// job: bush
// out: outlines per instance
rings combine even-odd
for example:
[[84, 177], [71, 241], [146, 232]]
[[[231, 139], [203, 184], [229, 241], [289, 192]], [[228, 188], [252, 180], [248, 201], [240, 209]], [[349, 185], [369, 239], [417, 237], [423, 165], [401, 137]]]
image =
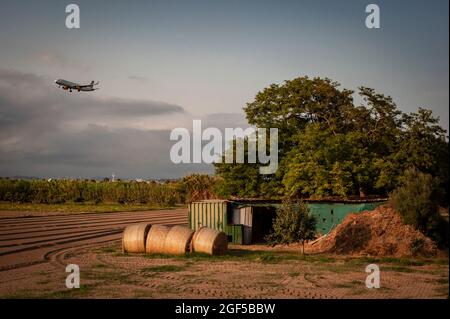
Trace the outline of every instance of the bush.
[[187, 176], [186, 176], [179, 182], [178, 186], [178, 190], [184, 198], [186, 203], [190, 203], [194, 201], [202, 200], [207, 199], [213, 199], [218, 198], [215, 191], [218, 181], [217, 177], [204, 174], [192, 174]]
[[302, 243], [302, 254], [304, 254], [304, 245], [305, 241], [314, 239], [316, 236], [316, 219], [314, 216], [310, 215], [307, 206], [302, 202], [293, 202], [289, 200], [285, 200], [277, 210], [277, 213], [273, 225], [273, 232], [266, 237], [266, 239], [271, 245], [281, 244]]
[[402, 217], [404, 223], [412, 226], [439, 243], [443, 241], [445, 236], [442, 232], [442, 222], [439, 214], [438, 205], [438, 194], [437, 183], [431, 175], [411, 169], [406, 171], [401, 180], [401, 185], [390, 194], [390, 202], [393, 207]]

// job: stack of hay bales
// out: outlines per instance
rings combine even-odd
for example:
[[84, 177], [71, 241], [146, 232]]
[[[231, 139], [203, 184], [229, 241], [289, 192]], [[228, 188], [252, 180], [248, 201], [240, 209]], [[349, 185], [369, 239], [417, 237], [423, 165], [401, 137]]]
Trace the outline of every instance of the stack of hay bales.
[[205, 227], [200, 228], [195, 232], [188, 227], [180, 226], [169, 227], [161, 225], [154, 225], [143, 223], [141, 224], [131, 225], [126, 227], [123, 234], [122, 245], [123, 252], [156, 254], [155, 253], [180, 255], [190, 252], [199, 252], [214, 255], [221, 255], [226, 253], [228, 246], [228, 239], [225, 233]]

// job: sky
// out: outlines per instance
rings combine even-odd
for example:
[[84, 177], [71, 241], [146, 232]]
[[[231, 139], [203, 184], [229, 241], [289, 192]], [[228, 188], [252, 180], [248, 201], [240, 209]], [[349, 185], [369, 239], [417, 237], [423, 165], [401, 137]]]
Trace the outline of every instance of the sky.
[[[173, 164], [168, 153], [174, 142], [169, 139], [171, 129], [178, 127], [192, 128], [192, 120], [201, 118], [203, 127], [248, 127], [242, 108], [261, 90], [273, 83], [278, 83], [304, 75], [327, 77], [340, 83], [343, 88], [356, 90], [359, 85], [367, 86], [392, 97], [402, 111], [413, 112], [422, 107], [431, 108], [445, 130], [449, 129], [449, 9], [447, 0], [423, 1], [323, 1], [218, 1], [0, 1], [0, 176], [73, 177], [99, 177], [115, 175], [124, 178], [175, 178], [194, 172], [213, 172], [212, 166], [205, 164]], [[58, 88], [52, 81], [59, 78], [81, 83], [100, 80], [100, 90], [93, 92], [68, 93]], [[381, 29], [369, 29], [365, 27], [366, 5], [376, 3], [380, 8]], [[65, 7], [71, 3], [79, 4], [80, 11], [80, 29], [68, 29], [65, 25], [66, 16]]]

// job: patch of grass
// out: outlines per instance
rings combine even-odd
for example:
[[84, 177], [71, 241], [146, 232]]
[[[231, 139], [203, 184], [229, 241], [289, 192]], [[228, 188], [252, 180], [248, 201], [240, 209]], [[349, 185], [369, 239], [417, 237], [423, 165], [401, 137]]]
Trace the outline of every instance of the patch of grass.
[[142, 204], [130, 204], [108, 203], [101, 203], [97, 204], [89, 202], [77, 203], [71, 202], [56, 204], [21, 203], [6, 202], [1, 201], [0, 204], [0, 211], [16, 211], [39, 212], [52, 212], [69, 213], [89, 213], [124, 212], [148, 210], [169, 209], [177, 208], [172, 206], [170, 207]]
[[440, 269], [421, 269], [420, 272], [424, 274], [427, 274], [439, 276], [443, 274], [443, 273], [447, 273], [448, 274], [449, 269], [447, 268], [442, 269], [442, 268]]
[[314, 261], [322, 263], [332, 263], [336, 261], [336, 259], [331, 257], [321, 256], [317, 256], [311, 257], [313, 256], [309, 257], [308, 258], [308, 259], [312, 259]]
[[190, 253], [182, 255], [153, 254], [149, 255], [142, 255], [143, 257], [151, 259], [169, 259], [188, 260], [192, 262], [203, 261], [213, 262], [216, 261], [249, 261], [265, 263], [275, 263], [283, 261], [296, 260], [305, 260], [305, 257], [297, 253], [287, 252], [258, 251], [238, 249], [230, 249], [225, 255], [213, 256], [203, 253]]
[[[342, 272], [351, 270], [355, 267], [362, 267], [372, 263], [381, 265], [386, 264], [388, 265], [410, 267], [415, 266], [421, 266], [431, 264], [448, 265], [448, 260], [433, 258], [426, 259], [422, 258], [406, 258], [384, 257], [379, 258], [369, 257], [341, 257], [329, 256], [320, 254], [316, 255], [302, 255], [298, 252], [286, 251], [272, 251], [256, 250], [234, 249], [229, 249], [225, 255], [219, 256], [213, 256], [202, 253], [190, 253], [183, 255], [153, 254], [138, 255], [150, 259], [173, 259], [194, 262], [205, 261], [209, 262], [232, 261], [243, 261], [272, 264], [285, 263], [291, 261], [296, 261], [309, 263], [322, 264], [327, 267], [322, 270], [330, 270], [334, 272]], [[134, 256], [131, 254], [115, 253], [115, 256]]]
[[392, 271], [397, 272], [410, 273], [418, 271], [411, 268], [402, 266], [386, 266], [379, 269], [382, 271]]
[[[180, 256], [165, 254], [144, 254], [140, 256], [149, 259], [181, 259], [188, 258], [188, 255], [184, 256], [185, 255]], [[121, 255], [123, 256], [127, 255], [131, 256], [130, 255], [126, 253], [122, 253]]]
[[[365, 265], [373, 263], [378, 264], [392, 264], [400, 266], [421, 266], [429, 264], [445, 264], [442, 259], [416, 259], [408, 258], [386, 257], [382, 257], [378, 258], [372, 257], [359, 257], [355, 258], [351, 257], [349, 258], [344, 258], [345, 262], [349, 264], [358, 265]], [[448, 260], [446, 260], [446, 264], [448, 264]]]
[[106, 270], [98, 271], [85, 271], [82, 276], [82, 279], [85, 279], [97, 281], [110, 283], [115, 282], [123, 284], [135, 284], [138, 282], [137, 281], [130, 278], [131, 275], [127, 273], [116, 271], [109, 271], [105, 269]]
[[[139, 256], [150, 259], [168, 259], [187, 260], [192, 262], [205, 261], [211, 262], [222, 261], [244, 261], [275, 264], [280, 262], [297, 261], [320, 263], [332, 263], [336, 262], [336, 258], [322, 255], [302, 255], [298, 252], [280, 251], [247, 250], [243, 249], [229, 249], [226, 254], [218, 256], [213, 256], [203, 253], [189, 253], [182, 255], [156, 254], [149, 254], [139, 255]], [[115, 256], [132, 256], [132, 254], [116, 253]]]
[[86, 296], [87, 295], [94, 289], [96, 285], [91, 284], [87, 285], [80, 284], [80, 288], [76, 288], [57, 291], [48, 293], [42, 296], [43, 298], [56, 299], [77, 298], [77, 297], [81, 298]]
[[24, 289], [22, 290], [18, 290], [12, 293], [7, 294], [0, 296], [0, 299], [29, 299], [36, 298], [36, 297], [31, 291]]
[[134, 292], [134, 298], [138, 299], [141, 298], [153, 298], [155, 297], [154, 292], [145, 290], [137, 290], [135, 291]]
[[350, 266], [346, 264], [333, 263], [335, 264], [327, 264], [319, 265], [317, 266], [317, 270], [336, 273], [344, 273], [355, 270], [353, 266]]
[[435, 280], [436, 282], [436, 283], [444, 285], [446, 284], [447, 286], [449, 283], [449, 279], [448, 277], [446, 278], [440, 278]]
[[423, 260], [425, 261], [424, 262], [428, 264], [444, 265], [447, 266], [449, 265], [449, 259], [447, 258], [431, 258], [433, 259], [428, 258]]
[[426, 264], [427, 263], [423, 260], [413, 259], [403, 258], [387, 257], [383, 257], [385, 258], [380, 258], [380, 263], [390, 263], [398, 265], [407, 266], [422, 266]]
[[112, 253], [119, 252], [120, 250], [120, 248], [114, 247], [103, 247], [97, 250], [96, 251], [96, 252], [107, 253]]
[[162, 266], [158, 266], [146, 267], [142, 269], [141, 268], [141, 273], [147, 274], [148, 273], [153, 273], [172, 272], [176, 272], [184, 270], [185, 268], [184, 266], [170, 265], [160, 265]]
[[256, 259], [258, 261], [262, 263], [278, 263], [283, 259], [282, 257], [275, 254], [262, 254], [261, 256]]
[[341, 283], [332, 284], [332, 287], [337, 288], [354, 288], [360, 286], [364, 286], [365, 284], [364, 282], [356, 280], [352, 280], [351, 282]]

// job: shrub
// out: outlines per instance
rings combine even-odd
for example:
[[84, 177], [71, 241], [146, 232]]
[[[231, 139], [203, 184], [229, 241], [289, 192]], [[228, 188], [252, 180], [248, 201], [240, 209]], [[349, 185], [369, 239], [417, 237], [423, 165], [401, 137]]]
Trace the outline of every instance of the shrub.
[[307, 206], [302, 202], [294, 202], [286, 199], [277, 210], [276, 216], [274, 220], [272, 233], [267, 236], [266, 239], [271, 245], [281, 244], [302, 243], [302, 254], [304, 254], [304, 247], [305, 241], [314, 239], [316, 236], [316, 218], [312, 215], [310, 215]]
[[187, 176], [186, 176], [180, 181], [178, 187], [178, 191], [184, 196], [186, 204], [198, 200], [211, 199], [218, 198], [215, 191], [218, 181], [217, 177], [204, 174], [192, 174]]
[[390, 202], [393, 207], [402, 217], [405, 224], [411, 225], [426, 235], [441, 243], [444, 237], [441, 231], [441, 226], [442, 222], [438, 210], [438, 200], [437, 183], [431, 175], [420, 172], [412, 169], [406, 171], [401, 180], [401, 185], [390, 194]]

